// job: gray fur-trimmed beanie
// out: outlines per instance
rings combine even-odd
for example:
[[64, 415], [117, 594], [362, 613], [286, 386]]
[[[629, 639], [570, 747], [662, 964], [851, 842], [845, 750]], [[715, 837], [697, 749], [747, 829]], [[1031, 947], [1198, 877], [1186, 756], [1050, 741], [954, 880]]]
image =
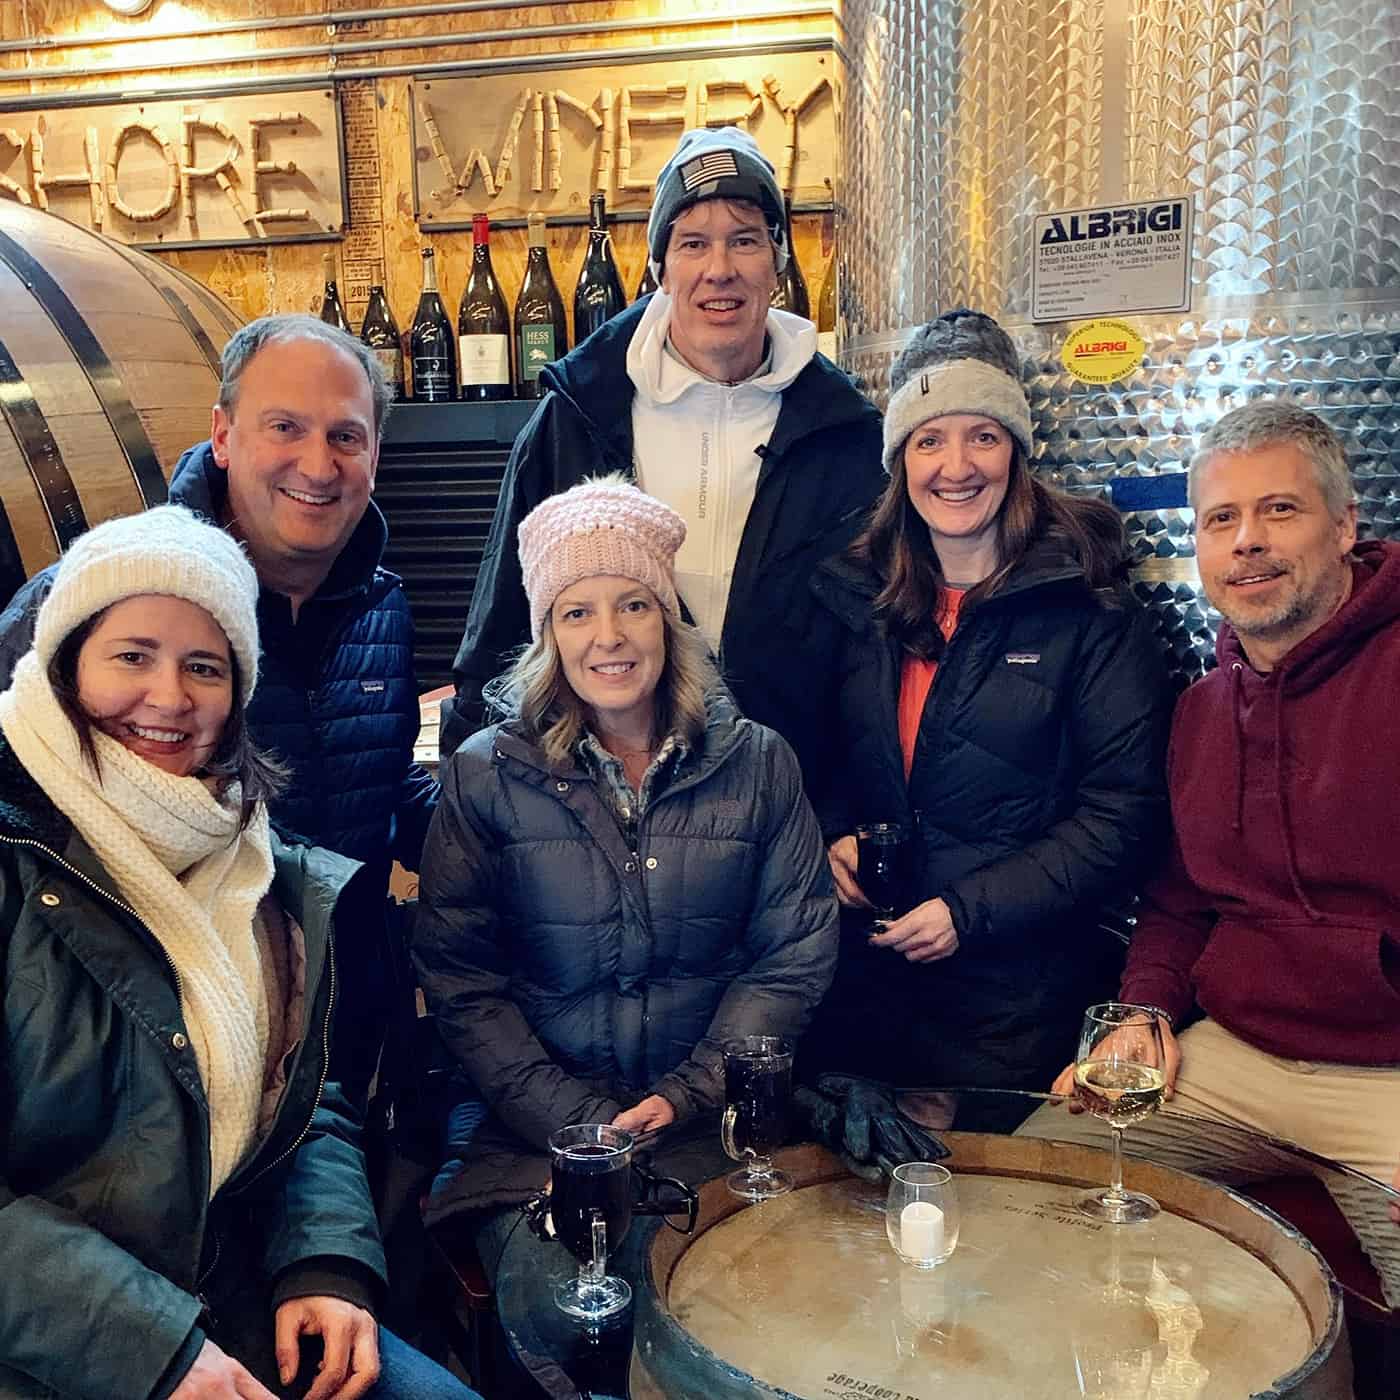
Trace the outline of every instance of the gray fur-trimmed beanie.
[[781, 273], [789, 258], [789, 247], [783, 199], [774, 168], [750, 134], [733, 126], [685, 131], [675, 151], [657, 177], [647, 232], [647, 245], [652, 272], [659, 282], [673, 223], [684, 210], [703, 200], [726, 197], [756, 204], [762, 209], [776, 253], [777, 270]]
[[896, 361], [891, 373], [892, 391], [883, 421], [883, 463], [890, 474], [910, 435], [924, 421], [947, 414], [981, 414], [1000, 422], [1030, 456], [1032, 428], [1029, 404], [1022, 384], [1020, 358], [1009, 336], [992, 317], [963, 307], [940, 314], [916, 332]]

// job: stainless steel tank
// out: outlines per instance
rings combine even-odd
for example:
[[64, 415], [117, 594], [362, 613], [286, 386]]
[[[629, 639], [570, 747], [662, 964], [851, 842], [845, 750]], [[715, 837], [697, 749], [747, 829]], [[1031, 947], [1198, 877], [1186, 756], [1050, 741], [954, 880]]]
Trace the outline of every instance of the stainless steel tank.
[[[1134, 587], [1160, 611], [1163, 635], [1187, 679], [1200, 673], [1212, 648], [1213, 622], [1198, 586], [1189, 510], [1159, 503], [1172, 492], [1124, 485], [1182, 470], [1201, 431], [1227, 410], [1258, 395], [1286, 396], [1322, 414], [1347, 440], [1364, 525], [1374, 536], [1400, 535], [1400, 10], [1390, 0], [877, 0], [843, 0], [842, 41], [847, 53], [840, 239], [842, 360], [883, 401], [890, 366], [908, 331], [939, 311], [962, 303], [997, 316], [1021, 345], [1040, 447], [1036, 469], [1070, 490], [1102, 493], [1119, 502], [1139, 557]], [[1057, 211], [1189, 194], [1195, 215], [1190, 311], [1126, 316], [1147, 344], [1142, 367], [1102, 388], [1072, 379], [1058, 357], [1071, 323], [1031, 323], [1032, 218]]]

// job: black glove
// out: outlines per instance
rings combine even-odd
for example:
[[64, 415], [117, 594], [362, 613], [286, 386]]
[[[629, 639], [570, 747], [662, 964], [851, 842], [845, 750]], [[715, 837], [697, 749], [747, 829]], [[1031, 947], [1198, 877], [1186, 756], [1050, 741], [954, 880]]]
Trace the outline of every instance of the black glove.
[[853, 1174], [874, 1183], [889, 1175], [895, 1166], [910, 1161], [936, 1161], [949, 1155], [949, 1150], [938, 1138], [916, 1124], [897, 1108], [894, 1089], [878, 1082], [835, 1074], [820, 1074], [815, 1090], [800, 1086], [793, 1091], [794, 1109], [812, 1137], [839, 1154]]

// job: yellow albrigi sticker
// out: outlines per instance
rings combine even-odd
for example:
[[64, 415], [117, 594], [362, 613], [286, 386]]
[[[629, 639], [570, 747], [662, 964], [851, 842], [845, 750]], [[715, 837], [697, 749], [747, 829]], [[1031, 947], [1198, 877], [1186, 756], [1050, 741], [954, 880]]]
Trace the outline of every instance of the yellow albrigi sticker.
[[1061, 360], [1065, 368], [1074, 378], [1089, 384], [1108, 384], [1124, 377], [1140, 365], [1145, 351], [1145, 341], [1130, 324], [1121, 320], [1101, 318], [1081, 323], [1072, 328], [1062, 347]]

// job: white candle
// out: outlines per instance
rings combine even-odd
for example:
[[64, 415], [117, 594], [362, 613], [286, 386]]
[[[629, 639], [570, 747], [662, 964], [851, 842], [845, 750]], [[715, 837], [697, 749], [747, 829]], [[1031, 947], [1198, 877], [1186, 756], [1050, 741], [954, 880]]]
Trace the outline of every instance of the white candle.
[[915, 1201], [903, 1207], [900, 1218], [901, 1253], [910, 1258], [927, 1261], [937, 1259], [944, 1253], [945, 1231], [944, 1213], [939, 1207], [929, 1202]]

